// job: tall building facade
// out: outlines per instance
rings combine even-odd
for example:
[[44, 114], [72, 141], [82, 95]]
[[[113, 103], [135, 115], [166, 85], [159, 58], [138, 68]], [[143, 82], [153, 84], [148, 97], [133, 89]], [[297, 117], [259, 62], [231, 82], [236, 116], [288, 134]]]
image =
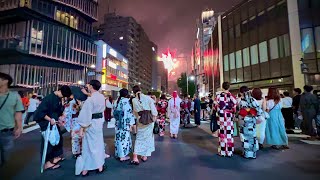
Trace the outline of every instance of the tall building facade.
[[[227, 81], [231, 82], [231, 90], [238, 90], [241, 86], [245, 85], [249, 87], [260, 87], [266, 92], [268, 87], [273, 86], [277, 87], [283, 91], [290, 91], [296, 87], [302, 88], [304, 84], [309, 84], [319, 89], [320, 81], [320, 19], [318, 13], [320, 10], [320, 1], [316, 0], [270, 0], [266, 1], [256, 0], [246, 0], [226, 12], [218, 18], [218, 28], [219, 56], [221, 81]], [[301, 70], [302, 61], [308, 67]]]
[[129, 88], [135, 85], [140, 85], [145, 90], [152, 90], [152, 67], [153, 61], [156, 61], [157, 53], [157, 49], [156, 45], [152, 42], [144, 31], [140, 24], [138, 24], [134, 18], [130, 17], [125, 17], [119, 16], [114, 13], [110, 13], [105, 15], [104, 22], [97, 27], [95, 31], [96, 35], [95, 36], [96, 39], [100, 39], [106, 42], [120, 53], [124, 55], [128, 60], [129, 64]]
[[215, 14], [213, 10], [204, 10], [201, 14], [200, 18], [197, 21], [197, 26], [196, 39], [195, 43], [193, 47], [192, 59], [193, 69], [193, 75], [195, 76], [196, 86], [197, 91], [200, 96], [205, 96], [212, 92], [213, 92], [213, 67], [214, 63], [217, 62], [216, 57], [213, 57], [213, 35], [217, 34], [212, 32], [216, 25], [216, 20], [214, 14]]
[[169, 70], [165, 69], [164, 62], [162, 61], [157, 61], [157, 89], [158, 91], [162, 91], [163, 93], [167, 93], [168, 91], [168, 71]]
[[102, 85], [101, 89], [104, 94], [105, 95], [112, 96], [115, 100], [118, 96], [118, 92], [123, 88], [128, 88], [128, 60], [105, 42], [101, 40], [95, 42], [97, 46], [97, 58], [96, 71], [101, 73], [97, 75], [97, 79], [100, 81]]
[[92, 28], [92, 23], [97, 21], [97, 8], [98, 4], [97, 0], [53, 0], [49, 1], [45, 0], [8, 0], [0, 2], [0, 71], [11, 75], [14, 79], [14, 86], [30, 89], [40, 94], [46, 94], [65, 84], [71, 85], [90, 80], [93, 76], [88, 77], [87, 72], [96, 62], [96, 46], [91, 38]]

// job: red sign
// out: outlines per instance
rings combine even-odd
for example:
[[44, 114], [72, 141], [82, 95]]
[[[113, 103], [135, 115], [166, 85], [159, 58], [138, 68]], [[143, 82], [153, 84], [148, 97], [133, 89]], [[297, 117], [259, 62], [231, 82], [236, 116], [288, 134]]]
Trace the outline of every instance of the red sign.
[[104, 59], [103, 58], [102, 64], [102, 68], [106, 68], [106, 61], [108, 60]]
[[110, 74], [110, 78], [114, 80], [117, 80], [117, 76], [112, 74]]

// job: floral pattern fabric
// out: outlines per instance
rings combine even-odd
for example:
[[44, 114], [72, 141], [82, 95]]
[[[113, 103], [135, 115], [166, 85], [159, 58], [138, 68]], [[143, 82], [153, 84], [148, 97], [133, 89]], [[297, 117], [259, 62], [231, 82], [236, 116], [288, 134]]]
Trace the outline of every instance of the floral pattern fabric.
[[116, 117], [115, 138], [115, 156], [119, 158], [121, 158], [126, 157], [129, 153], [133, 152], [132, 143], [130, 132], [130, 127], [135, 123], [135, 119], [133, 114], [132, 112], [132, 108], [129, 102], [129, 99], [125, 98], [122, 98], [117, 105], [116, 103], [115, 106], [115, 111], [122, 111], [123, 113], [122, 119], [117, 119]]
[[75, 155], [81, 154], [81, 149], [82, 139], [79, 134], [81, 126], [77, 123], [78, 117], [79, 105], [77, 105], [75, 100], [71, 100], [65, 107], [65, 112], [64, 110], [65, 118], [65, 122], [64, 126], [69, 133], [70, 131], [71, 135], [72, 153]]
[[165, 100], [160, 100], [157, 105], [157, 109], [158, 113], [157, 120], [159, 124], [159, 130], [160, 128], [159, 133], [161, 135], [163, 135], [165, 131], [166, 114], [167, 105], [168, 107], [168, 102]]

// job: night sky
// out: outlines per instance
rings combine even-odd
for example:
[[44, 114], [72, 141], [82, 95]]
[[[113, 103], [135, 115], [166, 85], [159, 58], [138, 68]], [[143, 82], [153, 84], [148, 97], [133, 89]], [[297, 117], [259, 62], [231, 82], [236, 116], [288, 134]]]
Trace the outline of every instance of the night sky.
[[[110, 8], [110, 12], [116, 11], [117, 14], [123, 16], [132, 16], [140, 23], [148, 35], [151, 41], [155, 42], [158, 46], [158, 54], [160, 55], [168, 48], [175, 50], [177, 54], [175, 55], [181, 57], [190, 56], [193, 44], [196, 37], [196, 19], [201, 16], [201, 11], [206, 8], [212, 8], [216, 13], [225, 11], [243, 0], [110, 0], [111, 3]], [[99, 0], [99, 20], [103, 21], [103, 15], [107, 13], [108, 9], [108, 0]], [[176, 75], [180, 74], [181, 69], [187, 69], [181, 64], [180, 70], [176, 70]], [[169, 79], [176, 79], [176, 77], [172, 77]]]

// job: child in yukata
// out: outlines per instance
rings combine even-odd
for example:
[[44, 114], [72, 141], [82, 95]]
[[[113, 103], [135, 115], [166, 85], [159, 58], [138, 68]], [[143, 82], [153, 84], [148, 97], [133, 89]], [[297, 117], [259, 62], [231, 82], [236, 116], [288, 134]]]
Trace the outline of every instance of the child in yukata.
[[65, 123], [65, 127], [67, 131], [71, 133], [71, 136], [72, 152], [74, 156], [75, 157], [79, 157], [77, 156], [81, 155], [81, 145], [82, 139], [79, 134], [81, 126], [77, 123], [78, 115], [79, 115], [80, 107], [81, 102], [73, 98], [73, 100], [72, 100], [66, 105], [64, 113], [66, 117]]

